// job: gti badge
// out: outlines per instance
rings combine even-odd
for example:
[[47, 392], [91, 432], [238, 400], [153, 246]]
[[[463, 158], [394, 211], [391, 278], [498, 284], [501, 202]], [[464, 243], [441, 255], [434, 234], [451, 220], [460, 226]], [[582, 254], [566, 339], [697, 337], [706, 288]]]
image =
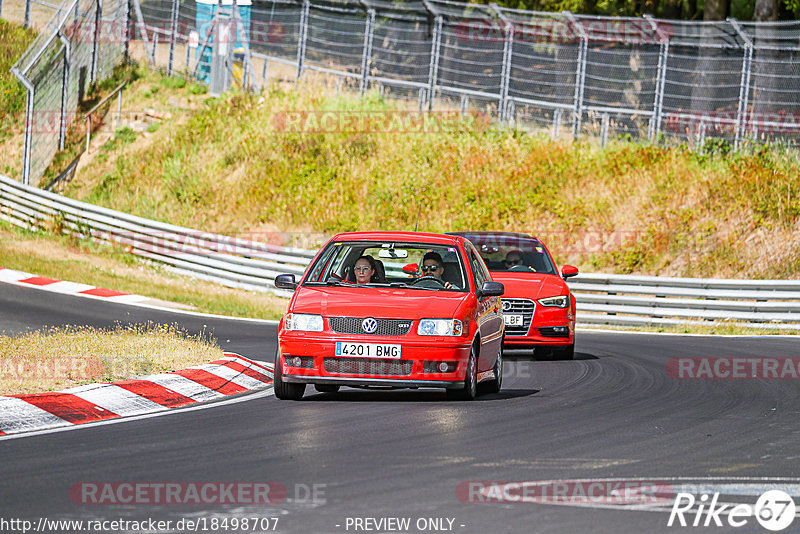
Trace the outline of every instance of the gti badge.
[[377, 326], [378, 326], [377, 322], [374, 318], [368, 317], [363, 320], [361, 325], [364, 332], [369, 334], [373, 333], [377, 330]]

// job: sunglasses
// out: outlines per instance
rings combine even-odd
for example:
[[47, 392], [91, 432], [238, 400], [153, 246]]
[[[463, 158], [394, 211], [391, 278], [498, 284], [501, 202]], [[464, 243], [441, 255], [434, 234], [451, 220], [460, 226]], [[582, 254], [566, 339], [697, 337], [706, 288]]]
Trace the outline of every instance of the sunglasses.
[[439, 267], [436, 265], [429, 265], [425, 266], [422, 266], [421, 270], [424, 272], [431, 271], [431, 272], [435, 272], [437, 271]]
[[515, 265], [520, 264], [523, 262], [520, 260], [504, 260], [504, 263], [507, 265]]

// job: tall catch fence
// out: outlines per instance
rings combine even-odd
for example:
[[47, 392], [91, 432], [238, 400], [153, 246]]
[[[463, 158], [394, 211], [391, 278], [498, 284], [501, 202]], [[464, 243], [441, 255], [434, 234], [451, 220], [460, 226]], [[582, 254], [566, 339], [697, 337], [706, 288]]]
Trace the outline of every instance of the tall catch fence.
[[[386, 98], [406, 99], [421, 110], [442, 109], [483, 112], [501, 123], [547, 132], [554, 137], [596, 136], [603, 142], [617, 138], [704, 147], [708, 143], [726, 143], [736, 151], [749, 144], [774, 143], [795, 146], [800, 140], [800, 21], [756, 23], [733, 20], [709, 22], [591, 16], [536, 12], [440, 0], [353, 0], [339, 1], [277, 0], [66, 0], [47, 26], [54, 33], [42, 35], [15, 67], [29, 91], [26, 137], [25, 181], [36, 182], [59, 146], [83, 83], [101, 80], [128, 50], [171, 75], [180, 73], [202, 80], [214, 95], [233, 85], [258, 89], [272, 77], [289, 81], [314, 72], [334, 76], [339, 86], [362, 92], [377, 87]], [[59, 128], [36, 129], [36, 117], [57, 113]], [[18, 13], [44, 0], [3, 0], [5, 12], [14, 4]]]

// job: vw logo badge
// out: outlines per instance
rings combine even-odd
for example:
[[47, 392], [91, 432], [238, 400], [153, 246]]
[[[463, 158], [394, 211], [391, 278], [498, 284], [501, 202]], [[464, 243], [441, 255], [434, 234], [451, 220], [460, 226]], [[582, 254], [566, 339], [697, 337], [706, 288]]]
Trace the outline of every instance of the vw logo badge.
[[364, 332], [369, 334], [374, 333], [377, 329], [378, 324], [375, 318], [368, 317], [363, 320], [361, 325]]
[[512, 304], [510, 301], [506, 300], [504, 302], [503, 300], [502, 307], [503, 311], [510, 311], [512, 308]]

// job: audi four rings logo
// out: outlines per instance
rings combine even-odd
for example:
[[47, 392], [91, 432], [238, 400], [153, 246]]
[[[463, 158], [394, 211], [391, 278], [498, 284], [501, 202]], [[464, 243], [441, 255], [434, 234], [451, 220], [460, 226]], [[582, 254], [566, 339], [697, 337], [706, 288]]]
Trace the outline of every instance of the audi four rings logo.
[[512, 303], [511, 302], [506, 300], [507, 301], [503, 301], [502, 306], [503, 311], [510, 311], [512, 307]]
[[362, 320], [362, 328], [365, 333], [374, 333], [377, 329], [377, 325], [378, 327], [377, 321], [373, 318], [369, 317]]

